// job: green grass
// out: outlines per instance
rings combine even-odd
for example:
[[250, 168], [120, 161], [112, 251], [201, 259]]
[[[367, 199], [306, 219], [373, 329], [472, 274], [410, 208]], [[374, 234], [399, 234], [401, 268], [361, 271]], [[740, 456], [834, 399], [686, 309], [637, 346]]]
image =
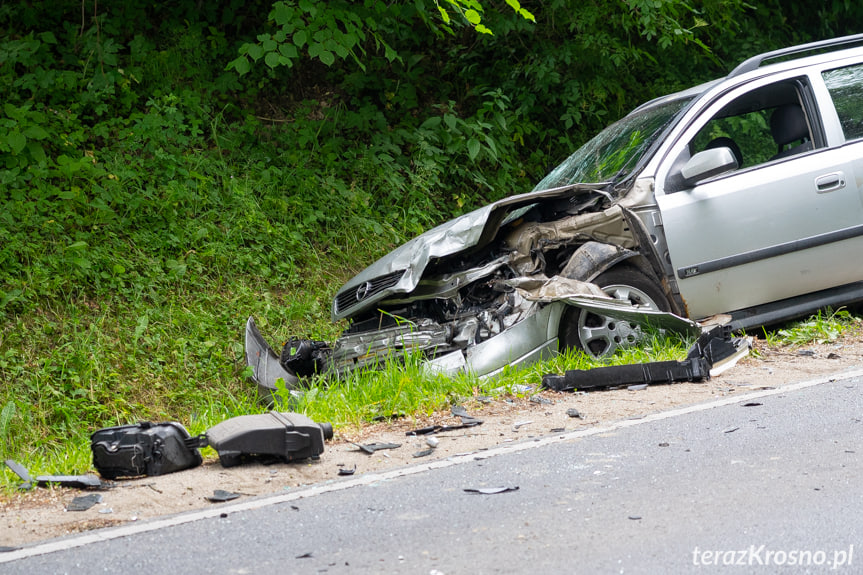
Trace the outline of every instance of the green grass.
[[777, 331], [775, 339], [768, 338], [768, 342], [797, 346], [812, 343], [824, 344], [834, 341], [849, 330], [859, 329], [862, 320], [845, 309], [834, 310], [828, 309], [824, 312], [820, 311], [809, 318]]
[[[211, 285], [187, 286], [162, 295], [158, 302], [144, 301], [121, 305], [110, 301], [76, 300], [41, 308], [35, 313], [6, 322], [0, 335], [0, 445], [3, 457], [15, 459], [36, 473], [80, 473], [92, 468], [88, 437], [97, 428], [144, 420], [177, 420], [196, 435], [228, 417], [266, 411], [256, 398], [255, 386], [247, 379], [242, 343], [245, 318], [253, 314], [273, 342], [297, 333], [333, 338], [338, 327], [329, 325], [325, 317], [330, 295], [325, 273], [300, 289], [262, 292], [260, 283], [241, 277], [218, 290]], [[622, 350], [606, 361], [596, 361], [579, 352], [567, 352], [541, 364], [507, 369], [494, 379], [478, 379], [467, 374], [452, 378], [426, 373], [417, 357], [395, 358], [382, 369], [358, 371], [338, 381], [312, 380], [302, 399], [291, 408], [319, 421], [332, 422], [336, 427], [359, 426], [384, 417], [422, 417], [473, 397], [516, 393], [525, 384], [538, 392], [542, 374], [609, 365], [684, 358], [691, 341], [651, 333], [640, 347]], [[770, 333], [771, 343], [793, 345], [831, 340], [860, 325], [860, 319], [842, 310], [824, 313]], [[2, 476], [7, 487], [17, 484], [17, 479], [5, 468]]]

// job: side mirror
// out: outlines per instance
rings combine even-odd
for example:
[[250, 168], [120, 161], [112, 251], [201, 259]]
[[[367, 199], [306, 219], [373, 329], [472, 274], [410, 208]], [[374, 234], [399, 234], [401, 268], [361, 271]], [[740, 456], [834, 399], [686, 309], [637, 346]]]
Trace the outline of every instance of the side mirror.
[[681, 174], [684, 186], [689, 187], [702, 180], [739, 168], [736, 158], [730, 148], [726, 147], [718, 147], [711, 149], [705, 150], [696, 154], [685, 164], [681, 170]]

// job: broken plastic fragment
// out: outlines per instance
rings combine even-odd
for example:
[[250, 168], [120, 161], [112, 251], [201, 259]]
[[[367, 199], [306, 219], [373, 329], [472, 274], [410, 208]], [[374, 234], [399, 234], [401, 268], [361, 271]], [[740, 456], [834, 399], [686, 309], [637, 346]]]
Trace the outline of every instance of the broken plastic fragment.
[[427, 448], [429, 449], [422, 450], [414, 453], [412, 457], [417, 458], [425, 457], [430, 455], [434, 452], [434, 448]]
[[75, 497], [66, 507], [66, 511], [86, 511], [98, 503], [102, 502], [103, 498], [101, 494], [89, 494], [87, 495]]
[[370, 454], [380, 450], [393, 449], [399, 448], [402, 444], [388, 443], [382, 443], [360, 444], [350, 442], [364, 452]]
[[340, 467], [338, 470], [338, 475], [347, 476], [352, 475], [355, 473], [356, 469], [356, 465], [355, 464], [352, 468]]
[[232, 500], [240, 497], [240, 494], [227, 491], [225, 490], [215, 489], [212, 496], [207, 496], [206, 499], [211, 502], [224, 502]]
[[517, 486], [512, 487], [501, 487], [479, 488], [465, 488], [464, 491], [469, 493], [486, 494], [496, 494], [508, 492], [516, 491], [520, 488]]
[[35, 478], [31, 477], [27, 469], [13, 460], [7, 459], [4, 464], [25, 482], [18, 486], [23, 490], [28, 490], [32, 488], [34, 484], [40, 487], [46, 487], [50, 484], [57, 484], [63, 487], [78, 488], [94, 488], [101, 489], [113, 487], [112, 483], [102, 481], [96, 476], [91, 474], [74, 476], [70, 475], [40, 475]]

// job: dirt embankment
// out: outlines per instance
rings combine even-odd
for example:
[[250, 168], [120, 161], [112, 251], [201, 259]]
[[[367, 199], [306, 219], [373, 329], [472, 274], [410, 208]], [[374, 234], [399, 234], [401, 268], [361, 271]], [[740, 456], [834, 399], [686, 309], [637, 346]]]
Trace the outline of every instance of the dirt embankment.
[[[209, 459], [200, 467], [168, 475], [116, 482], [115, 488], [100, 492], [103, 500], [86, 511], [65, 511], [68, 504], [85, 491], [65, 488], [39, 488], [0, 499], [0, 547], [14, 547], [94, 529], [178, 513], [218, 504], [206, 499], [219, 489], [238, 494], [242, 498], [275, 493], [342, 478], [343, 470], [352, 470], [357, 475], [383, 471], [566, 431], [571, 431], [762, 389], [785, 385], [863, 367], [863, 336], [855, 335], [827, 344], [814, 344], [799, 348], [770, 348], [756, 339], [754, 353], [723, 374], [706, 382], [653, 386], [640, 390], [620, 389], [573, 394], [544, 391], [528, 397], [500, 399], [485, 403], [473, 399], [463, 405], [470, 415], [483, 421], [482, 425], [434, 434], [438, 444], [432, 449], [425, 436], [409, 437], [405, 432], [430, 425], [459, 425], [460, 419], [445, 411], [424, 419], [408, 419], [372, 425], [358, 429], [339, 429], [318, 462], [265, 465], [254, 463], [223, 469], [217, 459]], [[355, 444], [395, 443], [401, 446], [368, 454], [359, 450]], [[581, 415], [574, 418], [573, 409]]]

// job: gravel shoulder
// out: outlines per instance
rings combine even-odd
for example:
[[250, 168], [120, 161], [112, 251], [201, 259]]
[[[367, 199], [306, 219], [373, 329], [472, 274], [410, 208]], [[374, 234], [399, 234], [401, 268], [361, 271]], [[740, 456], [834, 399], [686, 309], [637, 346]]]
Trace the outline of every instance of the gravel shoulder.
[[[463, 404], [469, 414], [484, 422], [475, 427], [434, 434], [438, 445], [428, 454], [418, 457], [421, 452], [428, 452], [427, 436], [409, 437], [405, 432], [431, 425], [459, 425], [460, 419], [445, 411], [422, 419], [409, 418], [352, 429], [338, 429], [318, 461], [266, 465], [254, 463], [223, 469], [212, 450], [201, 467], [168, 475], [119, 481], [114, 488], [100, 492], [103, 500], [86, 511], [66, 511], [66, 506], [85, 491], [67, 488], [40, 488], [0, 498], [0, 547], [18, 547], [86, 531], [120, 525], [217, 505], [206, 498], [219, 489], [238, 494], [242, 498], [279, 493], [318, 483], [341, 480], [343, 471], [353, 469], [356, 476], [427, 462], [566, 431], [581, 429], [767, 388], [772, 388], [863, 368], [863, 334], [852, 334], [830, 343], [791, 347], [773, 348], [756, 339], [753, 352], [728, 371], [703, 383], [683, 383], [653, 386], [640, 390], [618, 389], [575, 394], [544, 391], [533, 396], [501, 398], [488, 403], [472, 400]], [[355, 444], [396, 443], [401, 447], [365, 454]], [[566, 412], [575, 408], [581, 417], [572, 417]]]

